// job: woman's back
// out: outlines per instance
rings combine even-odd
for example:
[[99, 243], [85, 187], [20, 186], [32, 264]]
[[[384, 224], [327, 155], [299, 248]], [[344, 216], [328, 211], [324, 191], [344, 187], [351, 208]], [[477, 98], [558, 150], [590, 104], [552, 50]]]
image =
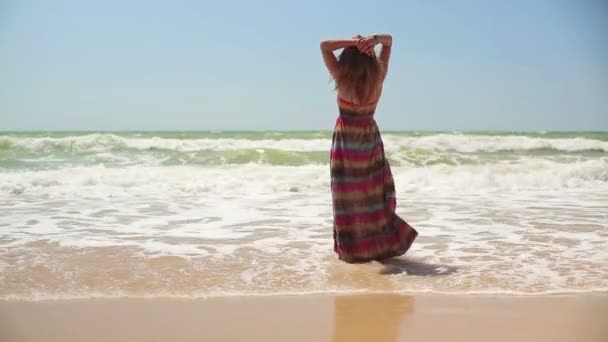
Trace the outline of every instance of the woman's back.
[[[335, 87], [338, 97], [338, 104], [347, 103], [351, 110], [369, 112], [369, 104], [377, 104], [381, 96], [383, 83], [387, 74], [392, 44], [392, 39], [390, 35], [375, 35], [368, 37], [362, 37], [358, 35], [351, 40], [345, 47], [341, 41], [328, 41], [322, 42], [321, 46], [325, 63], [332, 77], [335, 81]], [[375, 53], [374, 46], [379, 43], [382, 38], [382, 47], [378, 58]], [[338, 58], [334, 55], [332, 49], [344, 47]]]

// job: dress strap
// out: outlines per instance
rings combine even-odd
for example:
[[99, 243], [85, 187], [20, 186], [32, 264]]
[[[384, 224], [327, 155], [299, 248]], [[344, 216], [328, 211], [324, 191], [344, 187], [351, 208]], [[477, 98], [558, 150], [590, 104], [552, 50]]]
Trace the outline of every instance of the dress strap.
[[338, 101], [342, 104], [347, 105], [352, 107], [363, 106], [370, 106], [375, 104], [379, 101], [377, 99], [376, 101], [366, 104], [367, 105], [362, 105], [356, 104], [352, 102], [347, 101], [340, 97], [338, 97]]

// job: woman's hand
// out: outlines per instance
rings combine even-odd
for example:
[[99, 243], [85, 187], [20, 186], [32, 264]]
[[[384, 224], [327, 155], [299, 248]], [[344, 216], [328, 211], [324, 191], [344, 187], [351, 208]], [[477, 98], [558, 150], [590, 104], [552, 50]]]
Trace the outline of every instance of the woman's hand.
[[374, 48], [377, 42], [375, 37], [371, 36], [366, 37], [362, 37], [358, 35], [354, 37], [359, 39], [358, 40], [356, 44], [356, 47], [362, 52], [373, 57], [375, 54]]

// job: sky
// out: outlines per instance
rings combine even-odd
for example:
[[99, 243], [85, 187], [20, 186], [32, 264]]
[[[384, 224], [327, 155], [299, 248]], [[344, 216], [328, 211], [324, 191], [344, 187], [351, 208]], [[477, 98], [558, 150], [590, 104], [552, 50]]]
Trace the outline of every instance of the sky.
[[319, 42], [324, 39], [347, 38], [356, 34], [387, 33], [393, 34], [393, 51], [383, 95], [375, 115], [380, 128], [386, 130], [498, 130], [503, 131], [608, 130], [608, 0], [418, 1], [230, 1], [0, 0], [0, 131], [13, 130], [332, 130], [337, 114], [335, 92], [320, 55]]

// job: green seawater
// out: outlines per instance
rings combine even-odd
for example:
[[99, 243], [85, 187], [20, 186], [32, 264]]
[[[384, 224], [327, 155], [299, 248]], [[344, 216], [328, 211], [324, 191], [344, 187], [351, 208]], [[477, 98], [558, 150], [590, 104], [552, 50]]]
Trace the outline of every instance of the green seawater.
[[[134, 165], [161, 166], [187, 165], [210, 166], [254, 163], [269, 165], [294, 166], [328, 164], [332, 133], [328, 131], [139, 131], [117, 132], [61, 131], [9, 132], [0, 132], [0, 171], [9, 172], [83, 166], [121, 167]], [[514, 161], [524, 158], [544, 158], [548, 160], [566, 162], [608, 157], [608, 132], [440, 132], [382, 131], [387, 157], [392, 164], [417, 167], [441, 164], [460, 165]]]

